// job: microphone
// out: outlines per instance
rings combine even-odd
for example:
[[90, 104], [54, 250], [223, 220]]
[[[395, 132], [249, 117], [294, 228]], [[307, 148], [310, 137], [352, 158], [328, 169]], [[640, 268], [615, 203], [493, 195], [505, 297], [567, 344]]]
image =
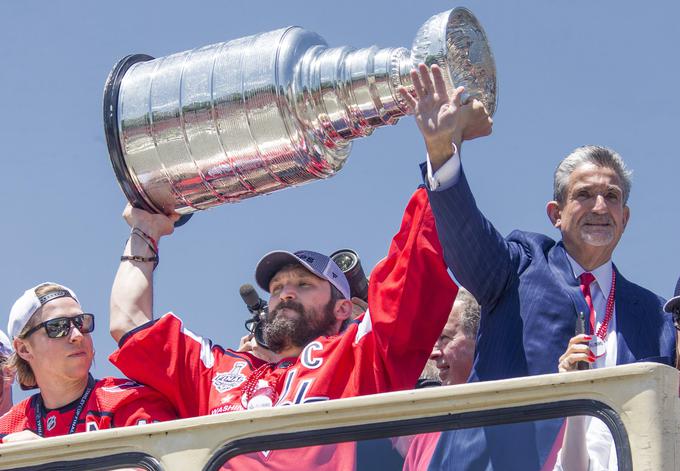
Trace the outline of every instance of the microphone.
[[240, 287], [239, 292], [246, 306], [252, 317], [245, 321], [245, 328], [254, 335], [254, 337], [257, 343], [265, 348], [268, 348], [264, 340], [262, 329], [262, 324], [266, 316], [268, 307], [267, 302], [259, 297], [259, 295], [255, 289], [251, 284], [245, 284]]
[[250, 313], [253, 314], [259, 314], [267, 308], [267, 302], [260, 298], [254, 287], [250, 284], [245, 284], [240, 287], [239, 292]]
[[[583, 312], [579, 312], [576, 322], [575, 335], [580, 335], [585, 333], [585, 317]], [[589, 363], [585, 361], [579, 361], [577, 364], [577, 370], [587, 370], [591, 368]]]

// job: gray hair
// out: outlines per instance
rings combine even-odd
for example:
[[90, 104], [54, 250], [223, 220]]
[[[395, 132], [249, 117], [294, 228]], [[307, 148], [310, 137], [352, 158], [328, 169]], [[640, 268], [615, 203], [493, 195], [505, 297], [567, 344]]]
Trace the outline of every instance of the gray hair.
[[464, 288], [460, 287], [455, 301], [456, 301], [462, 304], [462, 310], [459, 315], [463, 332], [466, 338], [475, 340], [476, 338], [479, 327], [481, 308], [477, 301], [471, 293]]
[[623, 205], [627, 203], [632, 184], [631, 179], [632, 172], [626, 166], [620, 155], [612, 149], [600, 146], [588, 145], [577, 148], [560, 162], [554, 174], [554, 190], [553, 199], [559, 203], [564, 203], [571, 174], [580, 166], [589, 163], [599, 167], [609, 168], [616, 172], [621, 182], [623, 195]]

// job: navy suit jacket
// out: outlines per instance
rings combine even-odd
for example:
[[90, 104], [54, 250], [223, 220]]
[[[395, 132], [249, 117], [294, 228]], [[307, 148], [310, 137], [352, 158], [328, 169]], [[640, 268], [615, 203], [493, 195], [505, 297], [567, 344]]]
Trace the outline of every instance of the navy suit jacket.
[[[478, 209], [462, 170], [459, 180], [451, 189], [428, 192], [447, 264], [458, 281], [475, 296], [482, 308], [474, 362], [469, 381], [484, 381], [557, 372], [558, 361], [574, 334], [578, 312], [583, 312], [587, 317], [589, 311], [567, 257], [563, 244], [541, 234], [515, 231], [504, 239]], [[554, 441], [561, 421], [551, 420], [514, 426], [452, 431], [443, 434], [432, 460], [430, 469], [540, 469]], [[615, 307], [617, 344], [617, 364], [651, 361], [673, 364], [675, 356], [675, 331], [670, 316], [663, 312], [663, 299], [624, 278], [615, 267], [616, 275]]]

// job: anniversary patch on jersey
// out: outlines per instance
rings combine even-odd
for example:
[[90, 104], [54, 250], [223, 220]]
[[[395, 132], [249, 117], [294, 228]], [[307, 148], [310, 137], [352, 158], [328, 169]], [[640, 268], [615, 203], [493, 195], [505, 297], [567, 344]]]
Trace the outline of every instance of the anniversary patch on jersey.
[[213, 385], [218, 392], [222, 393], [232, 389], [240, 385], [246, 380], [246, 376], [241, 373], [242, 369], [246, 366], [246, 362], [239, 361], [234, 363], [232, 369], [228, 372], [218, 373], [213, 377], [212, 382]]

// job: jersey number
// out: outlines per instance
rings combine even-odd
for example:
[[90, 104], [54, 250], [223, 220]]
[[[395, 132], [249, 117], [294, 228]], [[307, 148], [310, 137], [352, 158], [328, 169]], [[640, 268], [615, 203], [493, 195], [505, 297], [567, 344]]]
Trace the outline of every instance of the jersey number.
[[[329, 400], [329, 397], [323, 396], [308, 396], [309, 392], [314, 381], [314, 378], [313, 378], [300, 381], [295, 388], [295, 393], [293, 397], [293, 401], [286, 400], [278, 403], [277, 406], [284, 406], [288, 405], [309, 403]], [[297, 369], [292, 369], [287, 372], [283, 390], [280, 397], [285, 399], [292, 387], [292, 384], [297, 373]]]

